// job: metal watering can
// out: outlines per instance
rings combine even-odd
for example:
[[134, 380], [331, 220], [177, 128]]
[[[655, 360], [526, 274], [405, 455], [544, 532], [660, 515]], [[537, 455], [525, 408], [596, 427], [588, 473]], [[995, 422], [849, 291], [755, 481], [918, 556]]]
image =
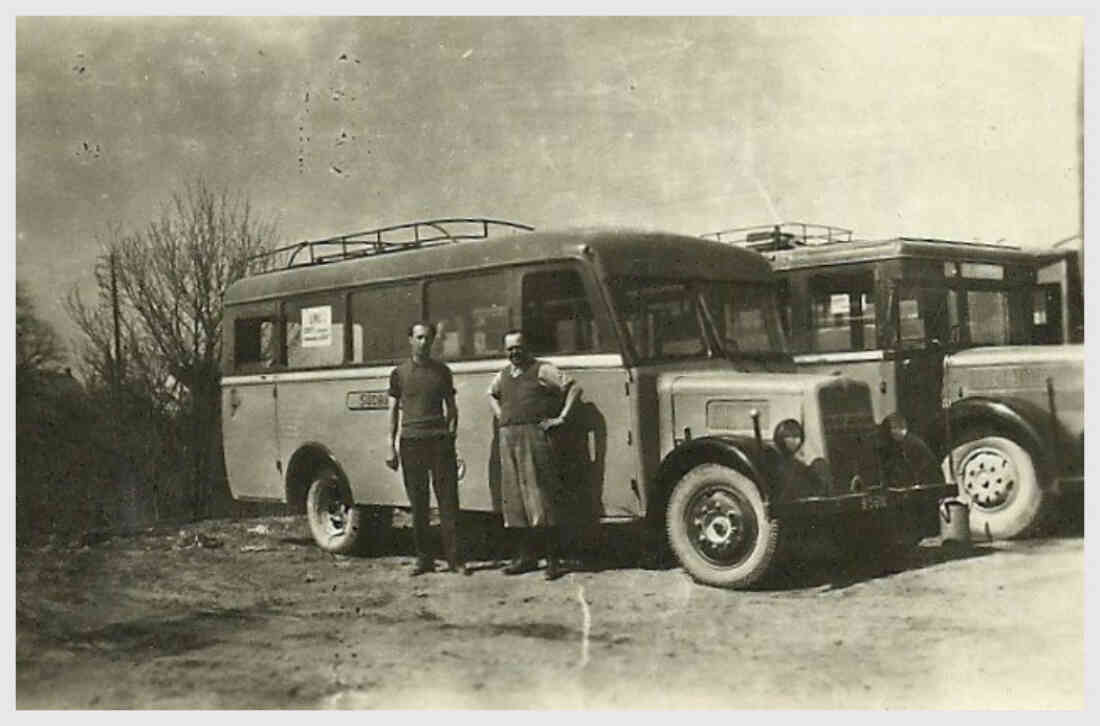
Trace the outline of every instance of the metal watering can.
[[940, 528], [942, 544], [947, 545], [970, 546], [971, 540], [969, 518], [969, 506], [968, 502], [955, 498], [950, 498], [939, 501]]

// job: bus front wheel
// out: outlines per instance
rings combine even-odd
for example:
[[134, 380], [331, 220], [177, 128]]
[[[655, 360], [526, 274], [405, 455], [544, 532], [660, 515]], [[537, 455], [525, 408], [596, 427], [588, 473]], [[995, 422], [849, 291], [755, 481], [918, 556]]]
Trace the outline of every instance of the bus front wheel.
[[1029, 451], [1015, 441], [991, 431], [977, 430], [963, 435], [952, 451], [959, 498], [970, 503], [970, 530], [974, 539], [1004, 539], [1027, 536], [1039, 526], [1049, 504], [1049, 494], [1042, 488], [1035, 459]]
[[331, 469], [322, 469], [315, 476], [308, 490], [306, 501], [306, 513], [312, 536], [322, 550], [338, 554], [351, 553], [359, 548], [363, 534], [363, 510], [355, 506], [336, 472]]
[[754, 481], [731, 468], [717, 464], [709, 463], [697, 466], [686, 473], [673, 488], [666, 513], [666, 529], [670, 547], [685, 570], [699, 583], [726, 588], [748, 588], [763, 579], [775, 561], [779, 542], [780, 522], [767, 516], [762, 494]]

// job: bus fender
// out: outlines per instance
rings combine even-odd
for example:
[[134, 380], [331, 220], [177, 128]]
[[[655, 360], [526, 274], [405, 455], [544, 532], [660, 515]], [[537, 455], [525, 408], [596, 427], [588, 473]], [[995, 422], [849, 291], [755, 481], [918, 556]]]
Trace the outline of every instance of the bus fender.
[[341, 486], [345, 488], [347, 495], [352, 496], [345, 471], [331, 451], [321, 443], [310, 441], [302, 444], [291, 457], [287, 467], [285, 483], [287, 504], [296, 510], [304, 508], [306, 496], [314, 474], [323, 467], [328, 467], [336, 471], [340, 479]]
[[659, 466], [656, 478], [658, 496], [651, 500], [658, 504], [648, 514], [652, 517], [663, 517], [664, 509], [672, 489], [682, 476], [696, 466], [706, 463], [716, 463], [728, 466], [753, 480], [758, 485], [766, 507], [772, 495], [772, 481], [766, 474], [769, 470], [765, 457], [752, 437], [725, 437], [709, 436], [692, 439], [681, 444], [667, 455]]
[[[977, 425], [989, 425], [1016, 440], [1031, 452], [1041, 466], [1047, 467], [1045, 452], [1052, 451], [1053, 444], [1050, 431], [1050, 413], [1027, 401], [1009, 398], [993, 398], [974, 396], [953, 402], [947, 411], [952, 438], [956, 437], [967, 428]], [[948, 447], [944, 446], [945, 456]]]

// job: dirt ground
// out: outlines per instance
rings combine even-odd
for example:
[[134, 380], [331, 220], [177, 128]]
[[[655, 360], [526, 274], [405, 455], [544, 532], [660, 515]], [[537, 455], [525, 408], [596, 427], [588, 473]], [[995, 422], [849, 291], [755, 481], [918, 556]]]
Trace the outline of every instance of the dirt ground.
[[303, 517], [267, 517], [151, 530], [130, 536], [17, 550], [16, 705], [18, 709], [613, 708], [1083, 708], [1084, 699], [1084, 540], [1081, 531], [1062, 532], [1042, 540], [978, 545], [968, 551], [940, 547], [935, 537], [891, 562], [842, 560], [825, 546], [809, 552], [766, 590], [731, 592], [695, 585], [679, 568], [640, 568], [637, 533], [629, 528], [604, 528], [607, 559], [600, 570], [577, 572], [547, 583], [539, 572], [506, 578], [495, 567], [506, 546], [483, 521], [468, 526], [476, 570], [470, 578], [440, 573], [410, 579], [409, 532], [399, 527], [382, 555], [367, 557], [331, 556], [313, 546]]

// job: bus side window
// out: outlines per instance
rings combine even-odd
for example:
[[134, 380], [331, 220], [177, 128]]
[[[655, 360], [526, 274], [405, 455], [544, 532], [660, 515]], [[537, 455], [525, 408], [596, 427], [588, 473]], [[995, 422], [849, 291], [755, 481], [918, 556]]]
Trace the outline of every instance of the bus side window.
[[511, 309], [507, 303], [513, 271], [509, 269], [479, 274], [430, 280], [427, 286], [427, 315], [437, 326], [437, 353], [442, 360], [504, 357], [503, 336], [512, 326]]
[[294, 369], [336, 366], [342, 364], [344, 355], [343, 318], [341, 307], [328, 298], [287, 301], [285, 308], [285, 325], [284, 334], [287, 368]]
[[559, 269], [525, 274], [523, 279], [522, 294], [523, 319], [522, 324], [526, 339], [533, 353], [546, 354], [586, 352], [598, 349], [599, 345], [597, 326], [579, 274], [576, 270]]
[[405, 284], [376, 286], [353, 291], [350, 296], [349, 324], [351, 333], [351, 363], [359, 363], [399, 360], [409, 355], [408, 326], [421, 317], [419, 283], [403, 283]]
[[1035, 287], [1032, 294], [1032, 344], [1053, 344], [1065, 342], [1062, 338], [1061, 290], [1057, 284], [1043, 284]]
[[922, 349], [931, 345], [938, 346], [950, 342], [957, 342], [958, 336], [959, 315], [956, 304], [957, 296], [955, 291], [940, 287], [928, 287], [906, 286], [901, 289], [898, 298], [897, 316], [898, 343], [902, 349]]
[[832, 277], [819, 276], [811, 280], [812, 302], [812, 348], [814, 352], [842, 352], [875, 349], [878, 345], [877, 316], [875, 306], [873, 275], [868, 274]]
[[277, 359], [274, 343], [275, 321], [269, 317], [260, 318], [241, 318], [234, 321], [234, 366], [238, 369], [264, 369], [275, 366]]

